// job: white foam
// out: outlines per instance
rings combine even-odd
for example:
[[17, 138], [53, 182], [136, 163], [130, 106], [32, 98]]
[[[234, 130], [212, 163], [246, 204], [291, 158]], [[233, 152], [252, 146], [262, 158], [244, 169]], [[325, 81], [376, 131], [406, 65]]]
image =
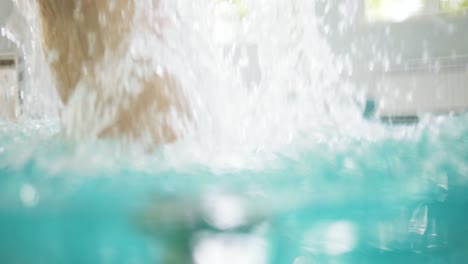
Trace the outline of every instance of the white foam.
[[[195, 163], [218, 169], [240, 169], [260, 167], [274, 160], [277, 155], [292, 155], [326, 142], [339, 146], [351, 139], [377, 140], [390, 135], [388, 129], [379, 125], [366, 122], [361, 116], [358, 93], [352, 87], [341, 80], [338, 73], [349, 67], [346, 60], [335, 58], [319, 28], [323, 26], [321, 18], [316, 13], [314, 0], [285, 0], [229, 1], [207, 0], [188, 1], [184, 0], [161, 0], [157, 9], [155, 0], [138, 0], [136, 12], [142, 16], [136, 16], [129, 54], [121, 60], [104, 59], [101, 80], [112, 84], [116, 79], [114, 69], [119, 69], [119, 73], [146, 71], [160, 72], [161, 67], [165, 68], [176, 77], [188, 99], [192, 113], [190, 123], [173, 116], [172, 121], [184, 137], [177, 143], [160, 148], [166, 164], [177, 167]], [[42, 50], [37, 6], [34, 1], [16, 0], [22, 17], [28, 25], [27, 30], [17, 30], [22, 39], [31, 81], [26, 95], [25, 108], [29, 116], [47, 118], [55, 117], [60, 106]], [[66, 109], [64, 117], [79, 118], [85, 113], [80, 105]], [[133, 64], [127, 68], [130, 60], [140, 58], [150, 62], [145, 67]], [[131, 75], [120, 74], [121, 82], [131, 82]], [[165, 22], [148, 24], [141, 20], [148, 20]], [[405, 132], [399, 131], [392, 135], [399, 135]]]

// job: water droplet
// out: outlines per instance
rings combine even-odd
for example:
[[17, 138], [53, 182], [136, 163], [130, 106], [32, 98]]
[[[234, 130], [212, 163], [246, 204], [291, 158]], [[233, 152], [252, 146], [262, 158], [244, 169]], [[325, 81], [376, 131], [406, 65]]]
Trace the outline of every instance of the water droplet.
[[349, 252], [353, 250], [356, 244], [356, 234], [354, 225], [350, 222], [342, 221], [343, 222], [338, 222], [331, 224], [325, 234], [325, 250], [329, 255], [336, 256]]
[[26, 207], [32, 207], [36, 206], [39, 201], [39, 196], [36, 189], [33, 185], [29, 184], [25, 184], [21, 187], [20, 192], [20, 196], [21, 200]]

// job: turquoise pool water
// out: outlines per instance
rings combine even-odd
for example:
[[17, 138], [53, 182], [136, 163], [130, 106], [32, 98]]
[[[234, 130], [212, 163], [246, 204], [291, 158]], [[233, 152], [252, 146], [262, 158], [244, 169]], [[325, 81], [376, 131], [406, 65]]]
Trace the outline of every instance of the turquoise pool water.
[[[262, 169], [215, 172], [206, 167], [194, 165], [177, 168], [151, 169], [147, 166], [137, 166], [146, 158], [117, 154], [114, 149], [99, 145], [82, 150], [61, 140], [54, 122], [41, 122], [18, 125], [2, 124], [0, 138], [0, 263], [284, 263], [463, 263], [467, 257], [468, 233], [465, 220], [468, 215], [468, 115], [430, 118], [431, 125], [388, 126], [388, 130], [405, 130], [408, 135], [376, 140], [351, 139], [338, 147], [328, 144], [319, 144], [294, 156], [280, 156]], [[226, 260], [219, 256], [232, 256]]]

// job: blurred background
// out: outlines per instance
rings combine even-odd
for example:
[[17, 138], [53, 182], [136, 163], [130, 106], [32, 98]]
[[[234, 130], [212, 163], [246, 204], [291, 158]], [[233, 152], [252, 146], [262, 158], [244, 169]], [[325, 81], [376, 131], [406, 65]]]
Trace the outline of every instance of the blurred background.
[[[352, 9], [344, 6], [343, 1], [322, 1], [322, 9], [333, 10], [326, 17], [326, 34], [334, 51], [349, 59], [353, 65], [350, 77], [367, 91], [367, 95], [375, 100], [381, 116], [410, 116], [427, 111], [446, 113], [452, 111], [458, 112], [465, 110], [468, 104], [466, 91], [467, 63], [467, 30], [466, 1], [435, 0], [379, 1], [357, 1]], [[343, 22], [343, 15], [353, 22], [349, 23]]]

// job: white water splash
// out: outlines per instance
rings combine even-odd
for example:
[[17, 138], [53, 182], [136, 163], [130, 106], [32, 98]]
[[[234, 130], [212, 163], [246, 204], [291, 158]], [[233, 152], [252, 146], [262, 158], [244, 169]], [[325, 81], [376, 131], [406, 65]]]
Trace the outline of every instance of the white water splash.
[[[323, 26], [321, 17], [317, 15], [315, 2], [304, 0], [250, 0], [235, 1], [213, 0], [160, 0], [156, 13], [155, 0], [138, 0], [128, 58], [117, 61], [111, 59], [103, 62], [110, 69], [124, 69], [131, 59], [137, 57], [151, 62], [149, 71], [158, 72], [163, 67], [176, 77], [189, 101], [192, 113], [192, 121], [189, 127], [179, 120], [172, 120], [185, 136], [175, 144], [161, 147], [165, 163], [178, 167], [182, 164], [202, 164], [212, 168], [233, 168], [238, 169], [262, 166], [268, 161], [275, 160], [277, 155], [292, 155], [324, 143], [341, 145], [349, 139], [358, 138], [375, 139], [388, 134], [387, 130], [379, 125], [368, 123], [361, 116], [361, 109], [357, 103], [358, 93], [340, 77], [345, 61], [335, 58], [325, 38], [319, 28]], [[21, 45], [27, 61], [30, 83], [26, 91], [25, 112], [30, 116], [48, 119], [55, 118], [59, 104], [42, 49], [39, 17], [36, 3], [23, 0], [16, 0], [17, 9], [23, 11], [16, 16], [26, 22], [26, 30], [10, 30], [19, 33]], [[102, 71], [101, 80], [115, 80], [115, 71]], [[69, 107], [66, 112], [79, 112], [83, 109]], [[164, 21], [148, 25], [142, 20]], [[138, 65], [132, 65], [132, 71], [139, 70]], [[163, 38], [158, 37], [154, 32], [160, 32]]]

